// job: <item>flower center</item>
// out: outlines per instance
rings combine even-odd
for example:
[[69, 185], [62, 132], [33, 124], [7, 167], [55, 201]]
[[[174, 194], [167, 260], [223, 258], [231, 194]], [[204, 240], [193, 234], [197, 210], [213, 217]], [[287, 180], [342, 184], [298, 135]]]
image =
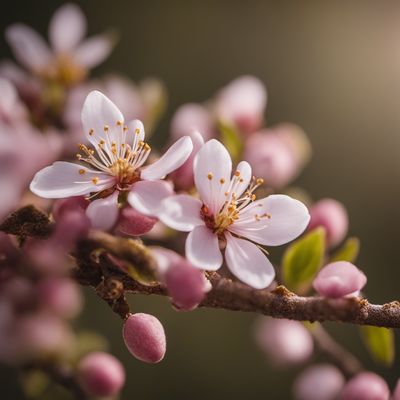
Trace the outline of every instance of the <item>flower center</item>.
[[[204, 221], [206, 226], [219, 236], [231, 225], [236, 221], [240, 219], [240, 213], [247, 205], [256, 200], [256, 196], [254, 192], [259, 186], [263, 184], [263, 179], [253, 177], [250, 184], [241, 196], [237, 196], [241, 185], [245, 181], [241, 176], [240, 171], [236, 171], [231, 180], [228, 190], [224, 193], [225, 198], [224, 202], [216, 214], [212, 214], [207, 206], [203, 204], [201, 211], [201, 216]], [[266, 213], [262, 215], [255, 214], [255, 219], [259, 221], [264, 218], [270, 218], [270, 215]], [[206, 176], [210, 181], [215, 178], [211, 172]], [[223, 177], [218, 181], [222, 186], [225, 182]]]
[[[87, 163], [99, 171], [103, 172], [116, 178], [116, 189], [121, 190], [128, 190], [132, 184], [140, 180], [140, 167], [144, 164], [148, 157], [151, 150], [150, 146], [141, 139], [142, 135], [140, 129], [136, 128], [134, 132], [134, 138], [132, 144], [126, 143], [126, 136], [128, 132], [128, 127], [124, 125], [121, 121], [117, 121], [116, 126], [110, 128], [108, 125], [104, 126], [104, 135], [98, 136], [92, 128], [89, 131], [90, 140], [95, 149], [89, 147], [83, 144], [79, 144], [79, 149], [84, 154], [77, 154], [78, 160]], [[111, 136], [111, 129], [112, 131], [113, 136]]]

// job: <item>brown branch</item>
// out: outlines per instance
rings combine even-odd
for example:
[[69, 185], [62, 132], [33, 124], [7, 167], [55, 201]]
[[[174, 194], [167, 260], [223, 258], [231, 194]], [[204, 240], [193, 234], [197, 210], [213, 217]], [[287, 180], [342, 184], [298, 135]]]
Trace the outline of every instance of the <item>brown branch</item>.
[[[400, 328], [400, 302], [396, 301], [381, 305], [370, 304], [367, 300], [359, 297], [347, 299], [330, 300], [315, 296], [311, 297], [301, 297], [289, 291], [283, 286], [278, 286], [274, 291], [256, 290], [244, 284], [222, 277], [215, 272], [208, 276], [212, 284], [212, 289], [200, 305], [202, 307], [217, 308], [235, 311], [252, 312], [267, 315], [272, 317], [314, 322], [331, 321], [391, 328]], [[125, 292], [148, 294], [168, 295], [165, 287], [157, 282], [148, 286], [138, 282], [150, 282], [154, 276], [154, 262], [148, 249], [139, 241], [116, 237], [103, 232], [92, 231], [87, 240], [80, 242], [74, 254], [77, 266], [72, 275], [81, 284], [94, 287], [99, 295], [106, 301], [121, 318], [125, 318], [130, 311], [125, 299]], [[44, 222], [46, 218], [35, 215], [41, 222], [43, 232], [38, 232], [37, 226], [32, 230], [27, 230], [24, 221], [29, 213], [25, 207], [12, 215], [12, 232], [6, 230], [7, 220], [0, 228], [8, 233], [18, 234], [18, 225], [24, 226], [23, 235], [32, 234], [44, 237], [49, 233], [49, 227]], [[35, 214], [41, 213], [33, 208]], [[123, 271], [120, 267], [126, 267]]]

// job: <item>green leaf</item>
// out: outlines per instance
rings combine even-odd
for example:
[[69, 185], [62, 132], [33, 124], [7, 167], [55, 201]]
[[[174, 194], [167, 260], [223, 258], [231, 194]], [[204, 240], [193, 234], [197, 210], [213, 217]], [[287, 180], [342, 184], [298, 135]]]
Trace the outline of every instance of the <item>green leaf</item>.
[[238, 161], [238, 160], [242, 153], [243, 147], [242, 141], [237, 130], [233, 127], [229, 125], [219, 122], [218, 127], [219, 131], [221, 135], [221, 140], [227, 149], [231, 156], [234, 161]]
[[350, 237], [352, 238], [348, 238], [341, 248], [336, 251], [330, 259], [330, 262], [341, 261], [346, 261], [351, 262], [351, 263], [355, 261], [359, 253], [360, 247], [360, 241], [359, 239], [355, 237]]
[[360, 329], [363, 340], [365, 345], [369, 352], [371, 356], [377, 363], [390, 367], [394, 360], [395, 353], [394, 334], [391, 329], [383, 328], [372, 326], [362, 326]]
[[316, 228], [295, 242], [287, 248], [283, 256], [282, 265], [282, 275], [284, 283], [289, 289], [298, 293], [303, 293], [308, 289], [310, 284], [322, 265], [324, 259], [325, 249], [325, 230], [322, 228]]

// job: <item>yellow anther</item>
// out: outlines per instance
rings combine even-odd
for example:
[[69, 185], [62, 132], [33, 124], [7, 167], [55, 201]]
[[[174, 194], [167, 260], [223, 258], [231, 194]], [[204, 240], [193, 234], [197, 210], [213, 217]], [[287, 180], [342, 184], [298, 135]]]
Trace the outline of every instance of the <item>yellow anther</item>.
[[239, 182], [242, 183], [244, 182], [244, 179], [242, 178], [240, 178]]
[[123, 124], [123, 122], [119, 120], [116, 122], [117, 126], [122, 126]]
[[251, 200], [254, 201], [256, 200], [256, 196], [254, 193], [251, 197]]
[[128, 131], [128, 127], [125, 125], [123, 128], [124, 132], [127, 132]]
[[78, 160], [82, 158], [82, 155], [78, 153], [77, 155], [76, 153], [76, 156]]
[[213, 174], [212, 173], [208, 173], [207, 178], [210, 180], [214, 179], [213, 178]]
[[85, 174], [86, 171], [83, 169], [79, 169], [79, 174], [81, 175]]
[[94, 129], [92, 128], [88, 130], [90, 131], [88, 132], [91, 137], [94, 133]]
[[99, 178], [97, 177], [95, 177], [92, 179], [92, 183], [96, 185], [98, 182]]
[[237, 178], [238, 177], [240, 176], [240, 171], [236, 170], [234, 174]]
[[256, 180], [256, 184], [258, 185], [262, 185], [264, 183], [264, 179], [263, 178], [259, 178]]
[[147, 151], [151, 150], [151, 148], [146, 142], [144, 145], [145, 150]]
[[104, 132], [108, 132], [109, 130], [109, 126], [108, 125], [104, 125]]
[[225, 179], [223, 178], [221, 178], [220, 181], [221, 184], [224, 184], [225, 183]]
[[140, 129], [138, 128], [135, 129], [135, 134], [139, 134], [140, 133]]

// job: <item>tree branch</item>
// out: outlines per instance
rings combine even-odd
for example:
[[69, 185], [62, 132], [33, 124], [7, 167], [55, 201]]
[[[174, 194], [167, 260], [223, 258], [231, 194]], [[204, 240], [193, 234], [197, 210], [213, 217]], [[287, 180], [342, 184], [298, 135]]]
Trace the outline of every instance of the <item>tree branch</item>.
[[[252, 312], [267, 315], [272, 317], [314, 322], [331, 321], [391, 328], [400, 328], [400, 302], [396, 301], [381, 305], [370, 304], [367, 299], [357, 297], [355, 298], [332, 300], [315, 296], [309, 297], [298, 296], [280, 285], [274, 291], [256, 290], [242, 283], [225, 278], [216, 273], [210, 273], [208, 277], [212, 285], [212, 289], [200, 305], [202, 307], [217, 308], [235, 311]], [[121, 318], [126, 318], [129, 312], [129, 307], [125, 299], [126, 293], [167, 295], [166, 287], [156, 282], [147, 286], [138, 281], [149, 282], [154, 275], [154, 261], [150, 252], [140, 241], [116, 237], [103, 232], [92, 231], [87, 239], [79, 243], [74, 254], [77, 266], [72, 273], [75, 280], [80, 284], [94, 287], [98, 295], [106, 301]], [[32, 235], [40, 237], [48, 236], [50, 229], [50, 223], [45, 215], [32, 207], [26, 207], [15, 212], [0, 227], [5, 233], [19, 234], [17, 227], [21, 226], [23, 236]], [[40, 226], [36, 225], [34, 229], [27, 229], [26, 221], [36, 220], [40, 221]], [[121, 269], [121, 262], [126, 268]]]

